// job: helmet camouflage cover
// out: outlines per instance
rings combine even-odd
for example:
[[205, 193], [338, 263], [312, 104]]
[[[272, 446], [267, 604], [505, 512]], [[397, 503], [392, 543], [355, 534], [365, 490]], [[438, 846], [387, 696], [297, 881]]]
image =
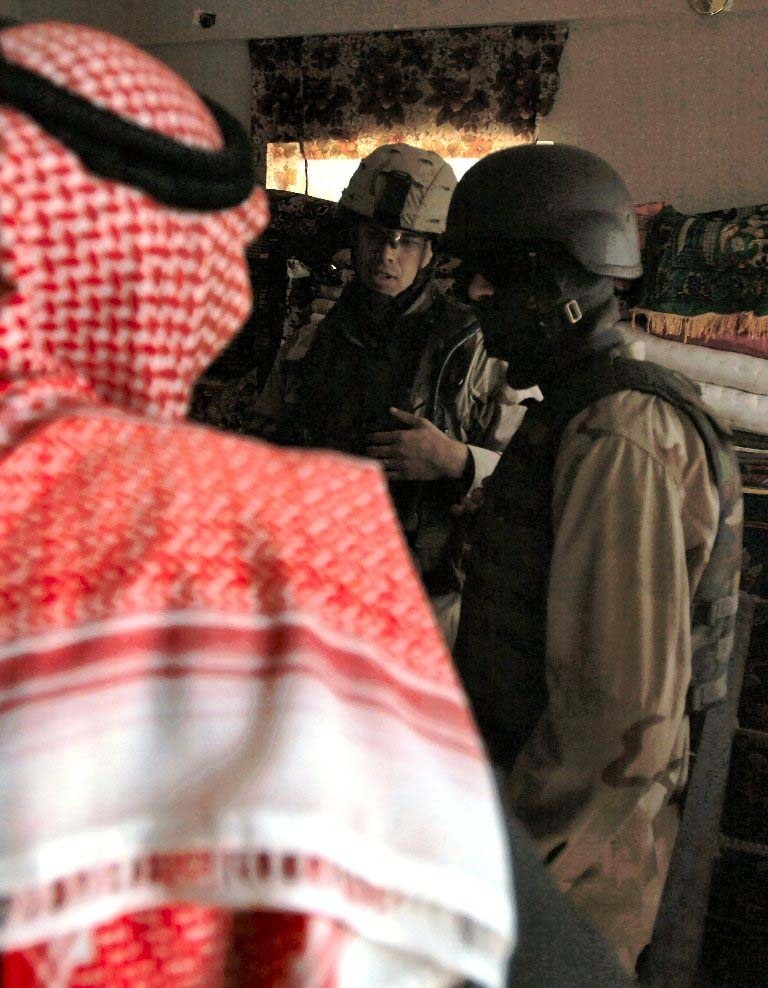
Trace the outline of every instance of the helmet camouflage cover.
[[438, 235], [444, 232], [449, 204], [456, 185], [456, 178], [451, 166], [435, 153], [404, 144], [392, 144], [379, 147], [363, 160], [342, 194], [339, 205], [356, 214], [376, 221], [385, 226], [421, 233]]

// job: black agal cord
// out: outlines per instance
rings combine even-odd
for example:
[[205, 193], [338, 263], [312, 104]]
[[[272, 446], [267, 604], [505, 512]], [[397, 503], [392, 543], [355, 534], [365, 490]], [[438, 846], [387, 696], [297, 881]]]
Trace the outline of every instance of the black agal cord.
[[216, 103], [201, 96], [218, 123], [226, 146], [218, 152], [193, 147], [128, 121], [51, 82], [35, 72], [10, 62], [0, 54], [0, 102], [14, 107], [32, 118], [50, 134], [77, 154], [89, 170], [98, 175], [140, 188], [157, 200], [169, 206], [204, 211], [231, 207], [246, 199], [254, 185], [251, 149], [243, 128], [232, 116]]

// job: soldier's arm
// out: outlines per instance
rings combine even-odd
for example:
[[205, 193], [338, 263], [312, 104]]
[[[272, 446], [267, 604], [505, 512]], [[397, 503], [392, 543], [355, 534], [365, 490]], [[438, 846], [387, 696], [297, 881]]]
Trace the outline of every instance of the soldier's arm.
[[297, 423], [290, 422], [295, 401], [296, 374], [295, 369], [306, 354], [316, 334], [317, 324], [313, 323], [301, 328], [295, 341], [281, 347], [263, 389], [253, 400], [245, 417], [245, 433], [269, 440], [281, 441], [281, 435]]
[[468, 383], [472, 396], [471, 419], [468, 430], [468, 445], [474, 468], [470, 491], [481, 487], [484, 480], [492, 474], [504, 449], [521, 424], [526, 409], [519, 404], [518, 393], [506, 383], [506, 363], [489, 356], [481, 345], [473, 358], [468, 375]]

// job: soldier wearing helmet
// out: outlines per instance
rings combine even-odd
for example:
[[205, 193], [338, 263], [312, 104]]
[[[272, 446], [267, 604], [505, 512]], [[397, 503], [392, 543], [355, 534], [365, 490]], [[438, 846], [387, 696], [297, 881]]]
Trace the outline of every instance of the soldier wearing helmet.
[[690, 717], [723, 696], [739, 580], [741, 505], [738, 472], [725, 429], [705, 407], [691, 382], [641, 358], [622, 333], [611, 279], [640, 276], [641, 266], [632, 200], [619, 175], [601, 159], [581, 149], [556, 145], [513, 148], [490, 155], [468, 171], [456, 189], [447, 220], [447, 248], [463, 259], [462, 278], [480, 320], [489, 354], [508, 362], [508, 381], [516, 388], [539, 383], [544, 400], [528, 413], [486, 487], [484, 502], [476, 516], [455, 657], [500, 781], [505, 807], [524, 821], [556, 880], [615, 947], [625, 968], [632, 970], [652, 931], [679, 820], [679, 807], [687, 778]]
[[325, 320], [305, 326], [296, 343], [281, 353], [251, 416], [251, 432], [280, 443], [331, 448], [375, 458], [383, 465], [400, 521], [447, 638], [452, 641], [456, 629], [462, 579], [449, 508], [466, 493], [478, 487], [494, 468], [501, 452], [524, 415], [505, 379], [506, 364], [487, 355], [477, 321], [470, 308], [444, 296], [433, 282], [435, 239], [444, 232], [446, 215], [456, 180], [451, 167], [436, 154], [400, 143], [379, 147], [363, 160], [340, 199], [339, 214], [348, 221], [355, 276]]

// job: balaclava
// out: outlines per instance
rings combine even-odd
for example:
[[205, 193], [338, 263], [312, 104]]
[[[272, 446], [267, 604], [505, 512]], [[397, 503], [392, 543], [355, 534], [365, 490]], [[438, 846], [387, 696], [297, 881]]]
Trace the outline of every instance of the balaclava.
[[[526, 389], [538, 384], [543, 387], [562, 368], [564, 335], [568, 334], [584, 343], [595, 326], [615, 305], [612, 279], [591, 273], [582, 267], [560, 246], [554, 243], [515, 241], [500, 245], [497, 253], [465, 260], [460, 281], [466, 285], [474, 272], [483, 273], [494, 286], [494, 295], [473, 302], [489, 353], [508, 361], [508, 381], [513, 388]], [[580, 347], [568, 346], [568, 352], [577, 355]]]

